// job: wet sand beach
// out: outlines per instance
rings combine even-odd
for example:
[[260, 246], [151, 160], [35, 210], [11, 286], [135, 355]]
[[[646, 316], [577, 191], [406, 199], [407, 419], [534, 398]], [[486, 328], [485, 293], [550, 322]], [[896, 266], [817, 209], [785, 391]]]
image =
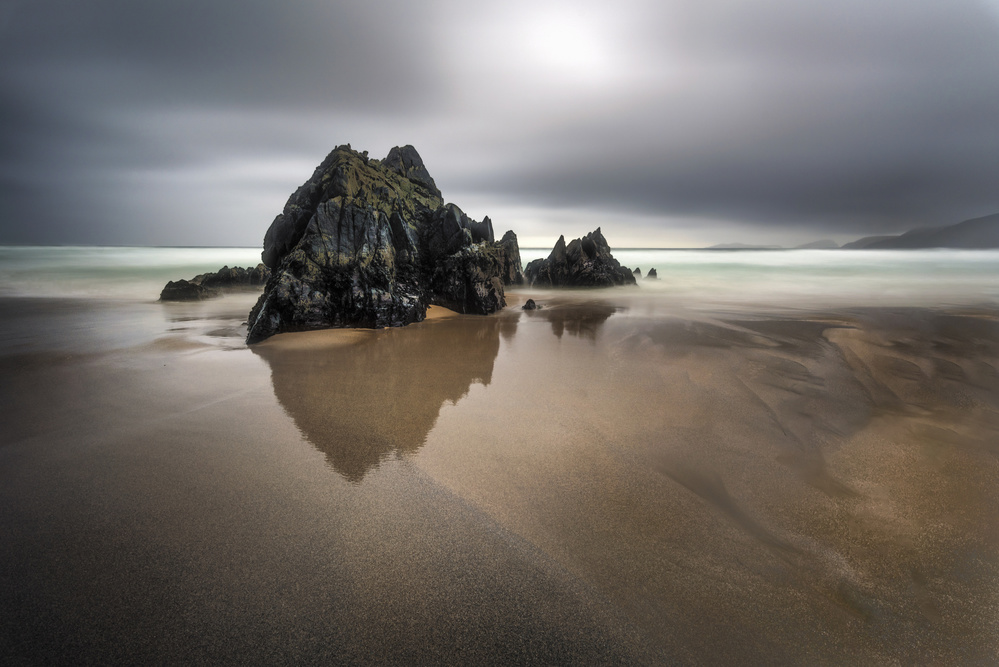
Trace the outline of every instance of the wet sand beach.
[[[398, 664], [996, 664], [999, 635], [999, 311], [988, 307], [688, 310], [633, 291], [513, 293], [508, 309], [487, 318], [437, 311], [425, 322], [401, 329], [286, 333], [248, 349], [242, 342], [251, 294], [188, 305], [57, 299], [0, 298], [3, 433], [0, 447], [0, 655], [10, 663], [152, 662]], [[529, 296], [545, 306], [536, 312], [518, 308]]]

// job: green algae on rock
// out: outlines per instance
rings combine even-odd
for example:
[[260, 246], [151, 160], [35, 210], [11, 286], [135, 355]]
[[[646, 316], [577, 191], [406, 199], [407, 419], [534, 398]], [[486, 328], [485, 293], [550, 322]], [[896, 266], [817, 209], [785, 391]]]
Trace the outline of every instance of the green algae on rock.
[[402, 326], [423, 320], [430, 304], [442, 305], [462, 313], [488, 314], [505, 307], [504, 286], [524, 282], [518, 244], [512, 230], [496, 243], [490, 218], [475, 222], [453, 204], [447, 204], [414, 147], [394, 147], [384, 160], [371, 159], [347, 145], [335, 148], [310, 177], [290, 198], [265, 235], [262, 259], [273, 271], [258, 302], [249, 314], [247, 342], [252, 344], [279, 332], [340, 327], [371, 327]]

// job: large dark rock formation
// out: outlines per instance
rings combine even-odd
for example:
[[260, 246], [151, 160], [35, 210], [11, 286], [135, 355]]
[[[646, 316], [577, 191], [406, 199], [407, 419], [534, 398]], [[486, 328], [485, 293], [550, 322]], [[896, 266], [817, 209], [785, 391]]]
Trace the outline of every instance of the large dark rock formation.
[[169, 281], [161, 292], [160, 301], [192, 301], [209, 299], [219, 297], [226, 291], [244, 289], [257, 288], [265, 284], [270, 276], [270, 270], [264, 264], [259, 264], [251, 269], [224, 266], [219, 271], [200, 274], [189, 280]]
[[608, 245], [599, 228], [589, 234], [566, 245], [564, 237], [561, 235], [548, 258], [535, 260], [529, 263], [524, 271], [525, 277], [529, 284], [536, 287], [602, 287], [618, 285], [636, 285], [636, 279], [632, 271], [622, 266], [612, 255]]
[[477, 223], [452, 204], [445, 205], [442, 196], [413, 146], [393, 148], [383, 161], [371, 159], [343, 145], [331, 152], [308, 181], [292, 195], [265, 235], [262, 259], [274, 272], [249, 317], [247, 343], [254, 343], [279, 332], [334, 327], [373, 327], [400, 326], [423, 320], [429, 304], [439, 304], [462, 313], [489, 314], [505, 306], [504, 285], [523, 282], [517, 237], [510, 231], [497, 244], [489, 217]]

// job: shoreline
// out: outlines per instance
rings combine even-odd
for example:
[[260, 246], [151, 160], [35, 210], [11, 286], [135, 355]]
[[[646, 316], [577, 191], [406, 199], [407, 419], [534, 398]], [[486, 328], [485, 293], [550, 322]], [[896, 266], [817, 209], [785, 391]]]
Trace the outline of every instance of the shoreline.
[[285, 333], [247, 349], [238, 303], [220, 301], [188, 306], [34, 303], [3, 300], [4, 435], [0, 445], [0, 549], [4, 654], [36, 661], [252, 660], [438, 662], [481, 660], [576, 662], [986, 662], [999, 648], [999, 508], [993, 492], [999, 479], [999, 309], [858, 307], [795, 312], [694, 310], [618, 293], [542, 295], [543, 310], [521, 311], [520, 302], [538, 293], [513, 291], [506, 309], [492, 316], [462, 316], [433, 309], [424, 322], [397, 329]]

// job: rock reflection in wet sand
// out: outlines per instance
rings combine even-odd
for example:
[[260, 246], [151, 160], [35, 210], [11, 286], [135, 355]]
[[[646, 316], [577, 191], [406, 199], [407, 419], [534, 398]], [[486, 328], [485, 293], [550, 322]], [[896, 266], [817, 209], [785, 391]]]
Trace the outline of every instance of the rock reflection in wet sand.
[[359, 332], [363, 339], [353, 344], [304, 349], [264, 344], [251, 348], [270, 365], [275, 395], [303, 434], [315, 447], [325, 454], [331, 466], [346, 479], [356, 483], [388, 455], [416, 452], [432, 429], [443, 404], [460, 400], [474, 383], [489, 385], [502, 334], [506, 338], [516, 333], [516, 318], [472, 317], [436, 319], [401, 329]]
[[550, 321], [553, 333], [559, 340], [566, 333], [576, 337], [594, 340], [600, 328], [619, 308], [599, 301], [587, 302], [575, 302], [566, 300], [565, 302], [556, 301], [538, 310], [525, 311], [525, 316], [542, 319]]

